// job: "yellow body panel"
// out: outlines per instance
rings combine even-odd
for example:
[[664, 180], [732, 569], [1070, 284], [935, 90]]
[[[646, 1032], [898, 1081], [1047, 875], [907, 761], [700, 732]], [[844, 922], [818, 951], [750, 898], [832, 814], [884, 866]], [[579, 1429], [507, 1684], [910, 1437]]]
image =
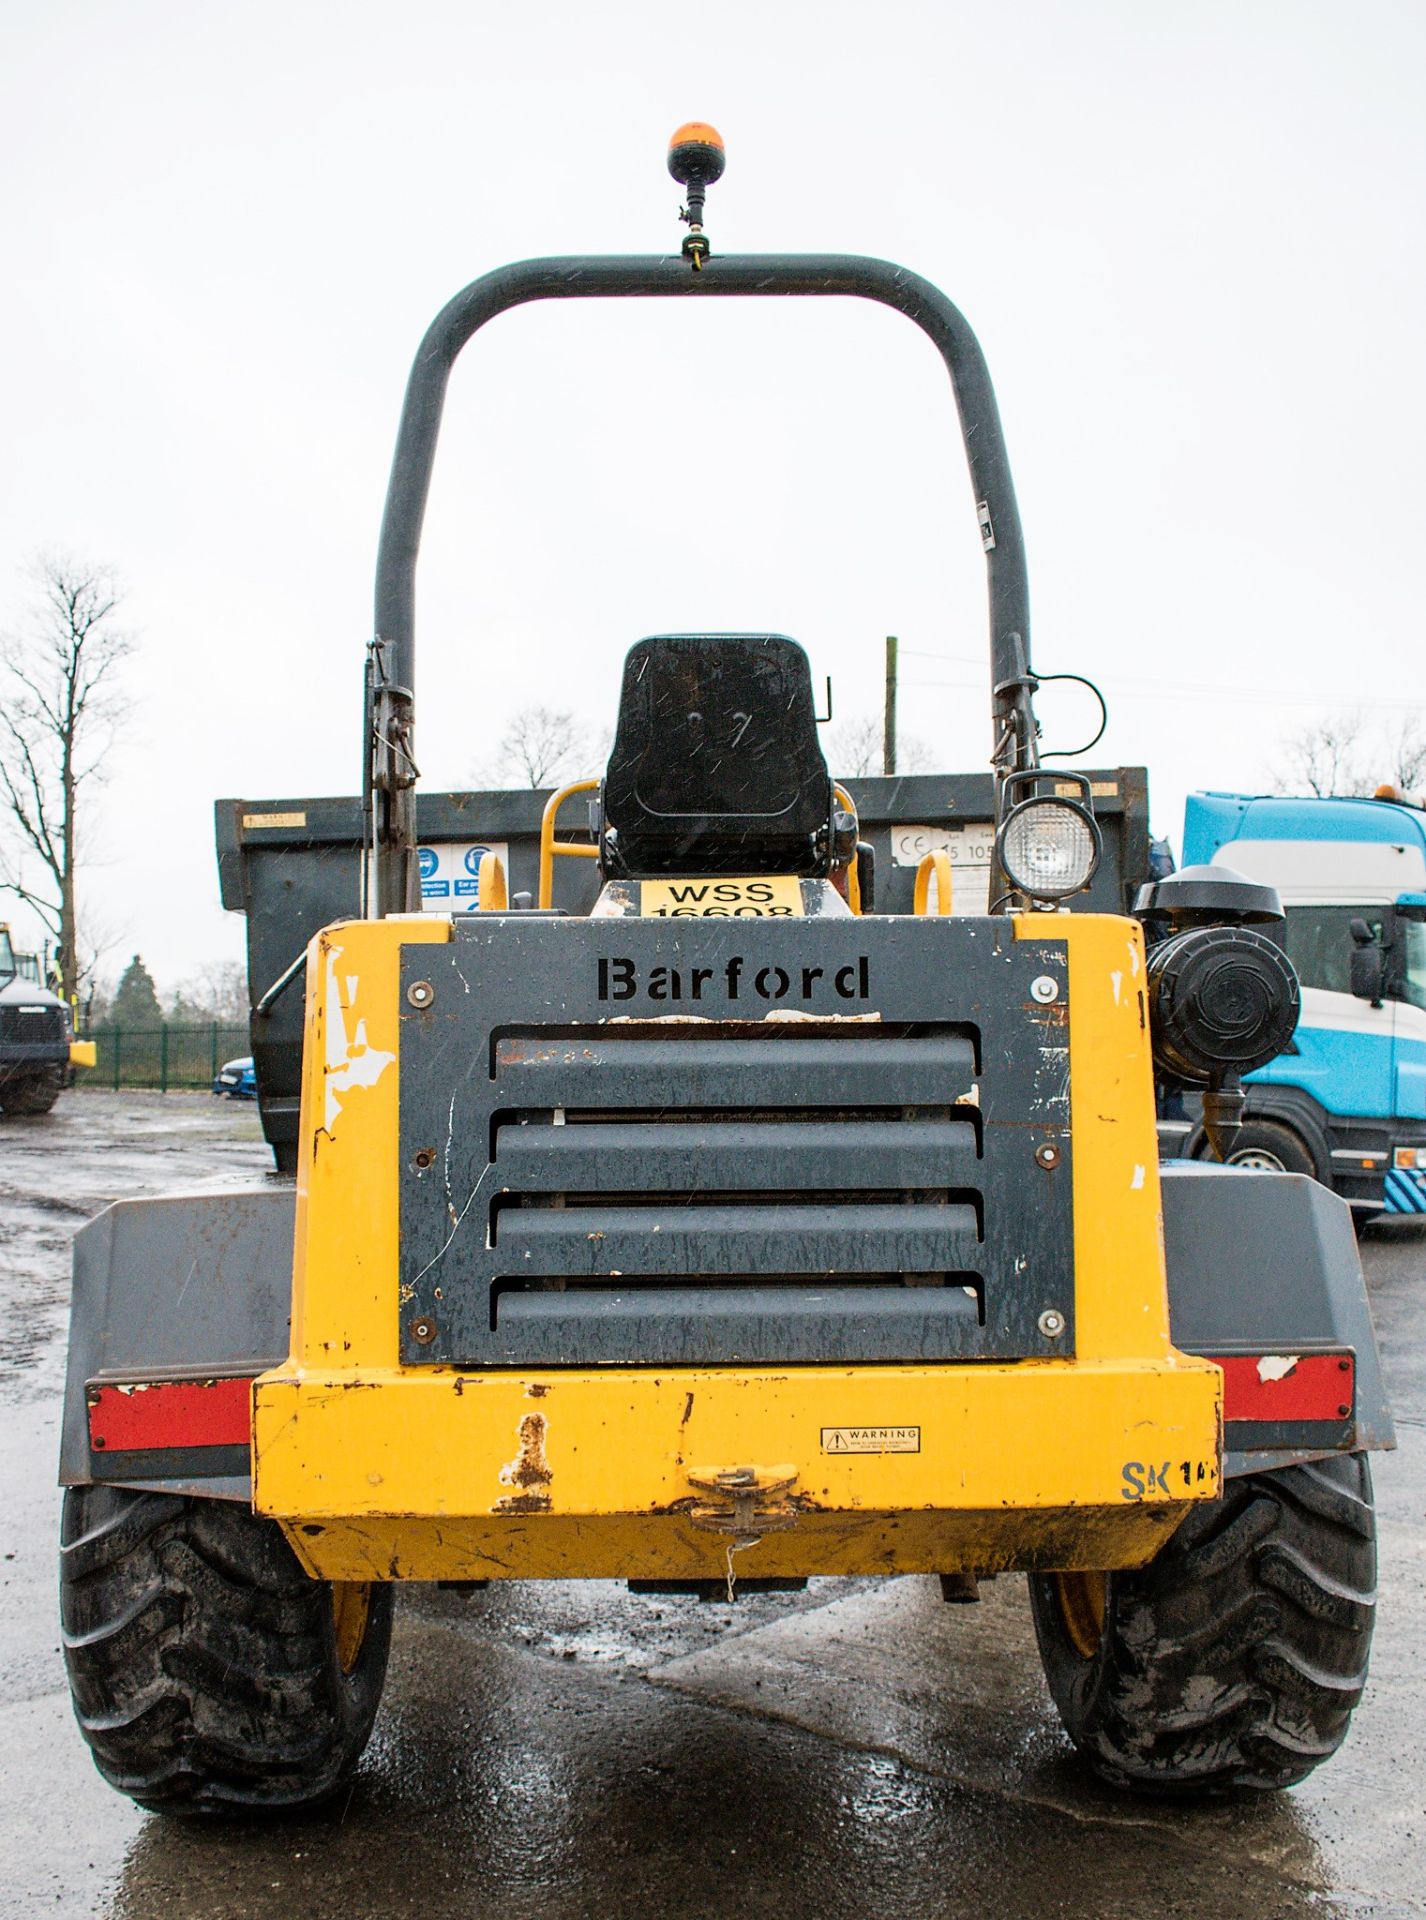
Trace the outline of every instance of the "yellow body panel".
[[[1034, 916], [1017, 921], [1017, 935], [1065, 940], [1069, 963], [1077, 1355], [1063, 1361], [860, 1367], [611, 1369], [475, 1372], [398, 1364], [398, 1135], [400, 946], [450, 938], [450, 922], [417, 916], [339, 926], [318, 937], [309, 961], [291, 1359], [255, 1383], [255, 1505], [280, 1520], [309, 1569], [335, 1579], [566, 1575], [701, 1578], [723, 1571], [736, 1513], [761, 1542], [738, 1566], [746, 1575], [1134, 1565], [1148, 1558], [1192, 1501], [1219, 1491], [1221, 1372], [1170, 1347], [1141, 937], [1133, 922], [1106, 916]], [[748, 1467], [773, 1490], [742, 1509], [707, 1483]], [[1044, 1008], [1047, 1037], [1063, 1045], [1065, 1006]]]
[[93, 1068], [97, 1065], [97, 1043], [91, 1040], [72, 1040], [69, 1046], [69, 1060], [72, 1067]]
[[[1044, 939], [1064, 934], [1069, 959], [1070, 1085], [1076, 1279], [1076, 1353], [1082, 1361], [1155, 1356], [1170, 1350], [1153, 1077], [1141, 931], [1137, 923], [1111, 916], [1034, 914], [1016, 917], [1016, 937]], [[1051, 1007], [1045, 1017], [1064, 1021], [1064, 1010]]]
[[337, 1581], [523, 1578], [594, 1578], [680, 1581], [765, 1578], [967, 1572], [1096, 1570], [1143, 1564], [1166, 1542], [1186, 1510], [1180, 1503], [1164, 1503], [1118, 1508], [807, 1512], [790, 1528], [737, 1539], [705, 1530], [681, 1510], [657, 1518], [617, 1513], [595, 1518], [557, 1514], [440, 1518], [361, 1515], [330, 1522], [283, 1523], [297, 1556], [312, 1575]]
[[[539, 1570], [649, 1577], [717, 1572], [725, 1543], [689, 1524], [689, 1509], [717, 1505], [700, 1491], [721, 1470], [748, 1465], [795, 1476], [787, 1495], [757, 1509], [790, 1524], [768, 1533], [756, 1570], [859, 1572], [916, 1563], [938, 1570], [1024, 1563], [1023, 1543], [1053, 1539], [1061, 1566], [1076, 1537], [1075, 1508], [1101, 1510], [1087, 1566], [1145, 1558], [1191, 1497], [1217, 1487], [1217, 1433], [1211, 1370], [1034, 1363], [953, 1367], [621, 1370], [464, 1374], [452, 1370], [266, 1377], [258, 1392], [256, 1439], [263, 1509], [290, 1523], [301, 1555], [331, 1577], [369, 1577], [373, 1561], [427, 1578], [536, 1572], [529, 1558], [548, 1518], [576, 1521]], [[913, 1434], [916, 1452], [841, 1450]], [[615, 1557], [596, 1544], [609, 1516], [623, 1516]], [[518, 1517], [521, 1548], [514, 1565], [501, 1531]], [[574, 1541], [598, 1561], [569, 1564]]]

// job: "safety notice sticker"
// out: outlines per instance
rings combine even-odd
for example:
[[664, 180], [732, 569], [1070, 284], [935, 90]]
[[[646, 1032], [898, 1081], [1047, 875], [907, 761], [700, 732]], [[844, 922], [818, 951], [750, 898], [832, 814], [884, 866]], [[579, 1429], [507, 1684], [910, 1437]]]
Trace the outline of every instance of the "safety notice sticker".
[[822, 1427], [821, 1432], [821, 1446], [824, 1453], [834, 1454], [843, 1453], [873, 1454], [884, 1453], [920, 1453], [920, 1426], [854, 1427]]

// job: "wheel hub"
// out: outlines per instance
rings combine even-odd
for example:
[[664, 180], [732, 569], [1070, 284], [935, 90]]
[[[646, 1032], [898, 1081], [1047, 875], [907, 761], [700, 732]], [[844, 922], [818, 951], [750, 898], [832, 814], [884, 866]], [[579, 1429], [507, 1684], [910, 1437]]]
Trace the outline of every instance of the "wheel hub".
[[337, 1656], [342, 1672], [349, 1675], [354, 1671], [365, 1640], [370, 1612], [371, 1583], [334, 1582], [332, 1586], [332, 1603]]
[[1100, 1572], [1079, 1571], [1055, 1575], [1060, 1607], [1067, 1635], [1076, 1652], [1085, 1660], [1094, 1658], [1100, 1647], [1107, 1615], [1107, 1576]]

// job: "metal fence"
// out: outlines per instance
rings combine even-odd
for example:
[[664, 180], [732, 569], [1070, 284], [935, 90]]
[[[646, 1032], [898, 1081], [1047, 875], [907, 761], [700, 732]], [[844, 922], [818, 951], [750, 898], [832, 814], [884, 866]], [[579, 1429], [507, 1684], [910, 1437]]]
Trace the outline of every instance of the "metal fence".
[[247, 1024], [214, 1024], [200, 1026], [169, 1024], [150, 1029], [104, 1027], [84, 1036], [96, 1042], [97, 1062], [95, 1069], [79, 1073], [78, 1084], [115, 1089], [126, 1087], [160, 1089], [207, 1088], [224, 1062], [251, 1054], [251, 1044]]

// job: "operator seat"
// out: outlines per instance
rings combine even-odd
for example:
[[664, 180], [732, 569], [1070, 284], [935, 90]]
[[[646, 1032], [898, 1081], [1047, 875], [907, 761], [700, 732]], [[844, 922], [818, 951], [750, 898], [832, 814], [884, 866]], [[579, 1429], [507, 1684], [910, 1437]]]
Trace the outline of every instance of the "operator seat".
[[600, 865], [606, 878], [691, 874], [829, 874], [834, 858], [833, 787], [819, 743], [807, 654], [793, 639], [769, 634], [662, 635], [638, 641], [626, 655], [615, 739], [600, 794]]

